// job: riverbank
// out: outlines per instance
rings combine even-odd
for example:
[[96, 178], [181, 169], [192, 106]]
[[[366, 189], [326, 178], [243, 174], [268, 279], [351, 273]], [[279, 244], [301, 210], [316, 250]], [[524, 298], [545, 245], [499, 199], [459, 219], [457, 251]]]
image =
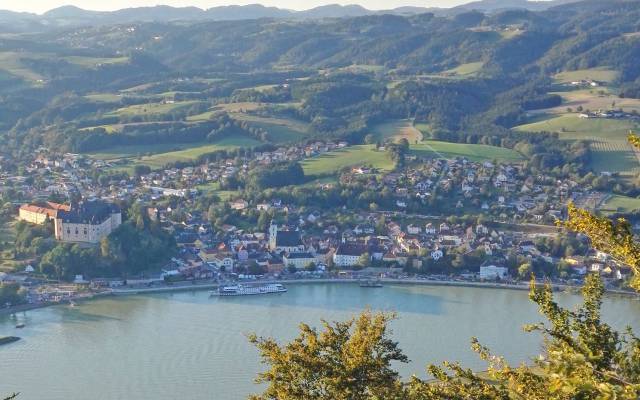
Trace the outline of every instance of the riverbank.
[[113, 294], [108, 291], [104, 292], [97, 292], [93, 293], [89, 296], [84, 296], [75, 298], [71, 300], [65, 300], [58, 302], [40, 302], [23, 304], [15, 306], [0, 308], [0, 316], [13, 314], [22, 312], [26, 312], [31, 310], [57, 305], [62, 305], [69, 304], [73, 302], [77, 303], [86, 301], [91, 300], [97, 297], [109, 296]]
[[[383, 284], [437, 286], [468, 287], [492, 289], [502, 289], [528, 291], [530, 288], [528, 282], [516, 283], [482, 282], [451, 280], [439, 280], [417, 279], [409, 278], [405, 279], [389, 278], [379, 279]], [[219, 288], [219, 283], [212, 281], [203, 281], [205, 282], [195, 284], [191, 283], [178, 284], [174, 284], [150, 288], [136, 288], [114, 289], [110, 292], [114, 295], [128, 295], [197, 290], [211, 290]], [[293, 279], [252, 281], [242, 282], [245, 284], [270, 284], [279, 283], [287, 285], [294, 284], [358, 284], [362, 279], [350, 278], [341, 278], [337, 279], [329, 278], [323, 278], [321, 279]], [[552, 283], [551, 287], [553, 291], [572, 291], [576, 292], [580, 291], [581, 287], [570, 285]], [[611, 294], [636, 297], [640, 296], [637, 292], [618, 290], [607, 290], [606, 293]]]
[[[93, 294], [92, 296], [73, 299], [74, 302], [88, 301], [98, 297], [111, 296], [125, 296], [171, 292], [215, 290], [221, 285], [215, 281], [203, 281], [195, 283], [191, 282], [167, 284], [155, 287], [141, 287], [119, 288]], [[381, 283], [389, 285], [449, 286], [454, 287], [467, 287], [489, 289], [500, 289], [526, 291], [530, 290], [528, 282], [516, 283], [482, 282], [451, 280], [434, 280], [409, 278], [405, 279], [389, 278], [382, 278]], [[243, 282], [245, 284], [268, 284], [281, 283], [286, 285], [309, 284], [358, 284], [361, 279], [351, 278], [324, 278], [320, 279], [295, 279], [251, 281]], [[26, 304], [0, 309], [0, 315], [12, 314], [55, 305], [69, 304], [69, 301], [51, 303], [53, 302]], [[555, 283], [551, 285], [553, 291], [562, 291], [579, 292], [582, 287]], [[635, 292], [620, 290], [607, 290], [606, 295], [616, 295], [628, 297], [640, 298], [640, 294]]]

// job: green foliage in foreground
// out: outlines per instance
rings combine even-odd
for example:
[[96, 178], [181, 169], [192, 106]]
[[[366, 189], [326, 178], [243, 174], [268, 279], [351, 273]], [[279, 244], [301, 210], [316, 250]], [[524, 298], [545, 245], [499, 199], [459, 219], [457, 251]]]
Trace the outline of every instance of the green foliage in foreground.
[[488, 365], [488, 372], [480, 375], [455, 363], [446, 362], [441, 366], [429, 365], [427, 371], [436, 379], [428, 382], [415, 376], [408, 382], [401, 381], [397, 372], [391, 366], [392, 362], [407, 362], [406, 357], [389, 335], [388, 322], [394, 318], [393, 314], [365, 312], [348, 322], [323, 323], [323, 330], [319, 331], [304, 324], [300, 324], [300, 335], [292, 342], [282, 346], [272, 339], [250, 336], [250, 341], [260, 349], [263, 362], [270, 368], [258, 376], [257, 382], [269, 385], [262, 395], [252, 396], [253, 400], [326, 399], [407, 399], [411, 400], [458, 399], [637, 399], [640, 392], [640, 340], [629, 330], [622, 335], [600, 320], [600, 308], [605, 286], [597, 275], [589, 275], [583, 288], [584, 304], [574, 311], [562, 308], [554, 301], [551, 286], [537, 287], [532, 283], [530, 297], [549, 322], [526, 326], [524, 330], [541, 332], [544, 338], [542, 354], [533, 360], [533, 365], [510, 366], [503, 358], [494, 356], [474, 338], [471, 346]]
[[[566, 400], [575, 399], [638, 399], [640, 395], [640, 340], [628, 327], [624, 333], [617, 332], [601, 320], [601, 309], [604, 286], [598, 274], [587, 275], [582, 291], [584, 302], [575, 310], [564, 309], [554, 301], [551, 286], [537, 287], [532, 279], [530, 297], [548, 322], [524, 326], [527, 332], [537, 331], [543, 335], [542, 353], [530, 364], [513, 367], [503, 358], [492, 354], [474, 338], [471, 347], [488, 365], [486, 373], [479, 375], [457, 363], [445, 362], [440, 366], [430, 365], [427, 370], [434, 380], [426, 381], [415, 376], [408, 382], [402, 382], [391, 366], [392, 361], [406, 362], [406, 357], [389, 336], [387, 325], [394, 315], [365, 313], [345, 323], [324, 324], [324, 330], [320, 332], [302, 324], [300, 337], [282, 347], [274, 340], [251, 336], [250, 340], [260, 350], [263, 363], [269, 365], [269, 369], [259, 375], [257, 381], [269, 384], [262, 395], [254, 396], [253, 400], [334, 399], [401, 399], [418, 400], [447, 399], [451, 400], [500, 399]], [[631, 267], [634, 277], [628, 285], [640, 292], [640, 244], [635, 241], [629, 222], [621, 218], [615, 221], [593, 215], [570, 204], [567, 219], [562, 225], [566, 228], [586, 235], [594, 248], [606, 252], [619, 262]], [[640, 148], [640, 138], [631, 134], [628, 141]]]

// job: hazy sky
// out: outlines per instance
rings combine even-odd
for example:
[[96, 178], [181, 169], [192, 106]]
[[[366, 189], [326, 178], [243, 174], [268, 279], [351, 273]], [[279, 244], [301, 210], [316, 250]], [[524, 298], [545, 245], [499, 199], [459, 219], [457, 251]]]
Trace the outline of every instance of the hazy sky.
[[387, 9], [401, 6], [448, 7], [470, 2], [471, 0], [351, 0], [250, 0], [241, 1], [226, 0], [0, 0], [0, 9], [41, 13], [53, 8], [71, 4], [85, 9], [96, 10], [112, 10], [130, 7], [143, 6], [152, 6], [160, 4], [175, 6], [194, 6], [202, 8], [208, 8], [223, 5], [236, 4], [240, 5], [258, 3], [270, 6], [300, 10], [307, 9], [326, 4], [359, 4], [369, 9]]

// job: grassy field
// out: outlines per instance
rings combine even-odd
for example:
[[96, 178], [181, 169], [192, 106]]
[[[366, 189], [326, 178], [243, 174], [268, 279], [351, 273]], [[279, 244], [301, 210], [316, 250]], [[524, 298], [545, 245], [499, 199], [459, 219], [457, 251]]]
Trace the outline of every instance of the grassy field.
[[131, 173], [136, 165], [145, 165], [149, 166], [153, 169], [158, 169], [169, 163], [184, 161], [192, 161], [204, 154], [220, 150], [230, 150], [242, 147], [254, 147], [262, 143], [250, 137], [242, 136], [238, 137], [233, 137], [225, 138], [213, 143], [171, 143], [144, 145], [116, 146], [105, 149], [96, 152], [86, 153], [89, 157], [110, 162], [121, 162], [118, 166], [114, 167], [114, 170], [123, 171]]
[[[36, 52], [0, 52], [0, 70], [4, 70], [13, 75], [32, 83], [41, 83], [43, 76], [23, 63], [20, 59], [28, 59], [57, 60], [60, 58], [52, 54]], [[128, 57], [119, 57], [107, 58], [79, 56], [66, 56], [61, 59], [71, 64], [84, 68], [94, 68], [99, 65], [108, 64], [124, 63], [128, 61]]]
[[5, 52], [0, 52], [0, 69], [6, 71], [10, 74], [23, 79], [26, 81], [34, 83], [44, 78], [41, 75], [21, 63], [20, 59], [26, 57], [31, 57], [33, 53]]
[[89, 100], [95, 102], [118, 102], [122, 99], [122, 95], [115, 94], [111, 93], [95, 93], [97, 94], [93, 94], [85, 95], [84, 97]]
[[184, 111], [184, 110], [201, 102], [197, 101], [182, 101], [184, 102], [166, 103], [153, 103], [133, 105], [117, 109], [104, 115], [107, 117], [116, 116], [114, 117], [137, 116], [154, 116], [170, 114], [174, 112]]
[[376, 151], [374, 145], [357, 145], [324, 154], [317, 157], [305, 160], [301, 163], [306, 175], [312, 175], [336, 173], [343, 168], [351, 166], [365, 165], [369, 165], [384, 171], [390, 171], [393, 167], [393, 163], [385, 151]]
[[462, 64], [456, 67], [442, 72], [442, 74], [462, 76], [474, 75], [482, 68], [484, 64], [483, 62], [473, 62], [471, 63]]
[[382, 141], [391, 138], [395, 141], [405, 138], [412, 144], [418, 141], [418, 142], [422, 140], [423, 136], [420, 130], [413, 126], [412, 122], [409, 120], [395, 120], [379, 124], [373, 127], [372, 132], [376, 139]]
[[86, 153], [91, 157], [95, 159], [107, 160], [114, 160], [126, 158], [172, 152], [210, 145], [210, 143], [166, 143], [143, 145], [128, 145], [110, 147], [96, 152]]
[[573, 81], [584, 80], [590, 80], [588, 79], [604, 82], [613, 82], [617, 77], [619, 72], [604, 67], [596, 68], [562, 72], [555, 75], [554, 78], [557, 83], [569, 83]]
[[624, 98], [620, 98], [613, 92], [609, 89], [604, 87], [599, 88], [574, 90], [559, 92], [552, 92], [552, 94], [559, 94], [562, 98], [562, 105], [540, 111], [545, 113], [564, 114], [569, 107], [575, 111], [580, 105], [585, 110], [597, 111], [598, 110], [621, 109], [626, 112], [631, 112], [634, 110], [640, 112], [640, 99]]
[[122, 131], [125, 127], [129, 127], [151, 125], [170, 125], [174, 123], [171, 121], [152, 121], [150, 122], [135, 122], [123, 124], [109, 124], [96, 126], [92, 126], [79, 129], [81, 132], [85, 131], [89, 131], [98, 128], [104, 128], [107, 133], [117, 133]]
[[129, 61], [129, 57], [111, 57], [107, 58], [99, 57], [72, 56], [67, 56], [63, 59], [73, 64], [88, 68], [94, 68], [102, 65], [117, 64], [123, 64]]
[[206, 144], [202, 144], [180, 150], [159, 153], [149, 156], [145, 156], [133, 161], [131, 167], [138, 165], [147, 165], [154, 169], [158, 169], [169, 163], [184, 161], [192, 161], [204, 154], [214, 152], [220, 150], [229, 150], [244, 147], [250, 147], [259, 145], [262, 143], [250, 137], [239, 136], [222, 139], [214, 143]]
[[592, 168], [596, 171], [600, 172], [604, 171], [613, 172], [630, 173], [639, 167], [638, 160], [631, 147], [627, 142], [628, 131], [638, 129], [638, 125], [628, 120], [600, 119], [591, 118], [587, 119], [579, 118], [577, 114], [566, 114], [562, 115], [539, 115], [534, 122], [516, 127], [516, 130], [533, 132], [546, 131], [559, 133], [560, 138], [567, 140], [587, 140], [591, 142], [592, 156]]
[[196, 186], [196, 190], [197, 189], [208, 194], [214, 194], [218, 196], [221, 200], [226, 201], [235, 197], [238, 196], [239, 192], [230, 190], [220, 190], [218, 182], [213, 182], [211, 183]]
[[288, 118], [270, 117], [264, 117], [238, 112], [232, 112], [231, 116], [237, 120], [246, 121], [251, 125], [263, 129], [270, 134], [271, 141], [278, 143], [286, 143], [298, 141], [308, 134], [309, 130], [308, 124], [304, 122]]
[[453, 143], [430, 140], [426, 140], [419, 144], [415, 145], [410, 145], [410, 153], [422, 157], [441, 158], [450, 159], [458, 157], [464, 157], [472, 161], [479, 161], [494, 160], [508, 162], [517, 162], [523, 159], [522, 155], [513, 150], [504, 148], [486, 145]]
[[606, 214], [617, 213], [617, 212], [624, 213], [628, 213], [640, 209], [640, 198], [635, 198], [619, 195], [611, 195], [600, 207], [600, 211]]

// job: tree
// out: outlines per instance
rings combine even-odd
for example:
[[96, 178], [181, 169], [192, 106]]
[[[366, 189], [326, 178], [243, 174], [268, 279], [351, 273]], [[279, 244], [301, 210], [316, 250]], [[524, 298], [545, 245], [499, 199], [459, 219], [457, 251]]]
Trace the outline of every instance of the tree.
[[[640, 340], [629, 328], [623, 333], [617, 332], [601, 320], [601, 308], [604, 285], [598, 274], [591, 274], [586, 277], [582, 291], [583, 304], [575, 310], [563, 308], [554, 301], [552, 288], [549, 284], [539, 287], [532, 278], [529, 298], [536, 303], [548, 322], [524, 326], [527, 332], [540, 332], [543, 337], [543, 350], [531, 365], [511, 366], [504, 358], [494, 355], [476, 339], [472, 338], [472, 348], [488, 365], [487, 373], [479, 375], [457, 363], [445, 362], [440, 366], [430, 365], [427, 370], [436, 380], [426, 381], [415, 376], [407, 383], [401, 383], [390, 367], [393, 357], [384, 357], [377, 367], [385, 372], [385, 379], [365, 373], [366, 369], [352, 369], [364, 360], [374, 359], [385, 346], [384, 335], [372, 335], [366, 345], [356, 350], [345, 347], [351, 340], [353, 321], [331, 325], [324, 321], [325, 331], [320, 334], [303, 324], [300, 337], [285, 347], [281, 347], [271, 339], [258, 339], [254, 336], [250, 339], [261, 350], [263, 361], [271, 366], [270, 370], [260, 375], [257, 381], [269, 384], [267, 391], [254, 399], [396, 399], [421, 400], [444, 399], [464, 400], [479, 399], [559, 399], [610, 399], [637, 400], [640, 395]], [[614, 221], [593, 215], [570, 204], [568, 208], [568, 218], [562, 225], [570, 230], [586, 235], [594, 248], [606, 252], [621, 263], [630, 266], [635, 276], [629, 285], [640, 292], [640, 245], [634, 241], [629, 222], [621, 218]], [[378, 325], [375, 331], [384, 332], [389, 318], [377, 314]], [[372, 321], [371, 313], [365, 312], [356, 321]], [[393, 346], [394, 354], [403, 355], [398, 348]], [[526, 271], [530, 268], [524, 264], [518, 270]]]
[[531, 275], [532, 271], [532, 268], [531, 263], [522, 263], [518, 268], [518, 275], [520, 279], [529, 279]]
[[140, 177], [148, 174], [151, 173], [151, 169], [149, 166], [145, 165], [136, 165], [134, 168], [134, 174], [136, 177]]
[[368, 252], [364, 252], [358, 259], [358, 265], [363, 266], [361, 267], [366, 267], [370, 266], [371, 262], [371, 257], [369, 253]]
[[263, 363], [269, 365], [269, 369], [258, 376], [257, 383], [264, 383], [268, 385], [263, 394], [251, 397], [255, 400], [275, 399], [280, 400], [304, 399], [309, 400], [332, 399], [354, 400], [375, 399], [401, 399], [401, 395], [404, 391], [397, 372], [390, 367], [392, 362], [408, 362], [407, 358], [389, 336], [388, 322], [394, 318], [393, 314], [376, 314], [366, 311], [357, 317], [345, 322], [322, 322], [323, 328], [321, 332], [305, 324], [300, 325], [300, 335], [293, 341], [283, 346], [279, 345], [274, 339], [250, 335], [249, 340], [259, 349]]

